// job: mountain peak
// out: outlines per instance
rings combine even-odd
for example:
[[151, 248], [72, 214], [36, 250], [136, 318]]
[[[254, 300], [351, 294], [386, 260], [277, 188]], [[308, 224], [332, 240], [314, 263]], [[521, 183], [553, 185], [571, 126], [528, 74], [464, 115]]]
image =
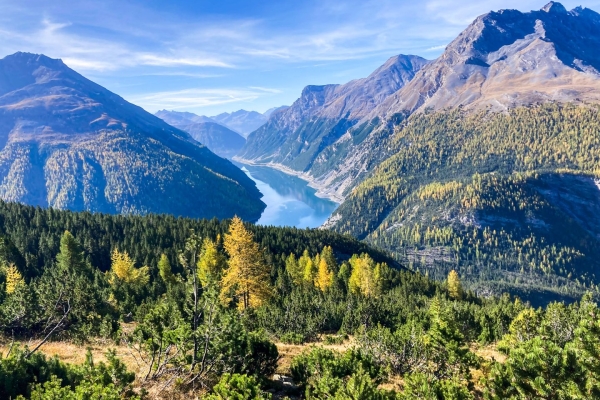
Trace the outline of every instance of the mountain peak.
[[551, 1], [540, 10], [550, 13], [562, 14], [566, 14], [567, 12], [566, 8], [560, 3], [558, 2]]

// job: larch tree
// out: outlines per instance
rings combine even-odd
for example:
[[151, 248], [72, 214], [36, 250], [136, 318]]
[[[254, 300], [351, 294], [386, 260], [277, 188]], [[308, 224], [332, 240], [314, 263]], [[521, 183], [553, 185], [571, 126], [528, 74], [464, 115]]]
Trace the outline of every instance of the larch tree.
[[169, 260], [165, 253], [162, 253], [158, 263], [159, 274], [161, 278], [167, 285], [171, 285], [176, 282], [176, 278], [172, 271], [172, 268]]
[[109, 279], [109, 283], [114, 286], [119, 282], [122, 282], [137, 288], [145, 286], [149, 281], [149, 268], [146, 266], [139, 268], [135, 268], [135, 262], [130, 257], [127, 252], [119, 252], [116, 248], [111, 255], [111, 271]]
[[6, 283], [5, 290], [6, 294], [11, 294], [15, 292], [20, 285], [25, 285], [25, 281], [22, 275], [18, 269], [14, 264], [10, 264], [4, 268], [6, 276]]
[[224, 246], [229, 257], [228, 264], [221, 281], [221, 298], [225, 303], [235, 299], [238, 303], [238, 308], [243, 310], [259, 306], [272, 296], [272, 291], [269, 273], [269, 267], [266, 263], [258, 244], [254, 241], [253, 234], [246, 229], [241, 219], [236, 216], [232, 221], [228, 232], [224, 238]]
[[302, 255], [298, 260], [299, 268], [302, 271], [303, 281], [312, 284], [314, 281], [317, 271], [317, 266], [314, 261], [310, 256], [309, 252], [305, 249]]
[[218, 250], [216, 242], [209, 239], [205, 238], [203, 242], [198, 263], [198, 274], [201, 284], [205, 287], [212, 283], [217, 283], [219, 280], [224, 268], [225, 261], [223, 256]]
[[448, 287], [449, 294], [452, 299], [459, 300], [462, 298], [463, 292], [462, 286], [460, 280], [458, 273], [455, 270], [451, 270], [448, 275], [447, 279]]
[[359, 256], [354, 255], [349, 262], [351, 269], [348, 285], [351, 292], [356, 293], [360, 293], [366, 297], [378, 296], [381, 292], [383, 285], [383, 276], [382, 271], [385, 264], [376, 264], [368, 254], [364, 253]]
[[321, 257], [319, 261], [317, 276], [315, 279], [315, 286], [324, 293], [333, 283], [334, 276], [333, 271], [331, 271], [327, 262], [325, 258]]
[[304, 272], [301, 267], [295, 254], [291, 253], [286, 259], [285, 265], [286, 271], [295, 285], [299, 285], [303, 282], [304, 276]]

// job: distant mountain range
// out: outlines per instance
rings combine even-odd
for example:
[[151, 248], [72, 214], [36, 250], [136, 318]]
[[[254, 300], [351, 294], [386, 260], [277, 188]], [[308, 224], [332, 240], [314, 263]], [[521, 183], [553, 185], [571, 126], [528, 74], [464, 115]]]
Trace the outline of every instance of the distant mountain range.
[[430, 62], [415, 56], [395, 56], [367, 78], [341, 85], [307, 86], [291, 108], [281, 111], [250, 135], [236, 159], [249, 163], [264, 164], [301, 176], [322, 193], [343, 202], [324, 226], [362, 238], [387, 250], [412, 267], [441, 278], [451, 269], [457, 269], [481, 294], [509, 290], [525, 296], [577, 296], [590, 287], [600, 284], [600, 220], [600, 165], [600, 14], [580, 6], [568, 12], [560, 3], [551, 2], [538, 11], [501, 10], [480, 16], [451, 43], [440, 57]]
[[70, 69], [60, 60], [51, 59], [43, 55], [17, 53], [0, 60], [0, 199], [65, 209], [127, 214], [164, 213], [194, 217], [229, 217], [237, 214], [248, 220], [257, 220], [265, 206], [255, 185], [241, 170], [197, 143], [187, 133], [175, 128]]
[[154, 114], [167, 123], [190, 134], [196, 140], [207, 147], [216, 154], [225, 158], [231, 158], [236, 155], [245, 143], [245, 139], [237, 133], [207, 117], [195, 115], [193, 113], [162, 110]]
[[272, 114], [288, 108], [286, 105], [269, 109], [263, 114], [253, 111], [240, 110], [230, 113], [223, 113], [212, 117], [200, 116], [193, 113], [162, 110], [155, 113], [155, 115], [171, 125], [189, 133], [197, 141], [207, 146], [210, 150], [223, 157], [232, 159], [244, 145], [248, 134], [255, 130], [266, 123]]

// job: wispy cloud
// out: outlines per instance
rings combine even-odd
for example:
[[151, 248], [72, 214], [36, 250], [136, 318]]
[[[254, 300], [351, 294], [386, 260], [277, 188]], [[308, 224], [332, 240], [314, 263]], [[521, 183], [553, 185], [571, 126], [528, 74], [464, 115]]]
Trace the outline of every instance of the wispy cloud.
[[448, 46], [446, 45], [440, 45], [436, 46], [433, 46], [426, 49], [424, 50], [427, 52], [443, 50]]
[[207, 89], [203, 88], [197, 88], [174, 91], [169, 91], [150, 93], [127, 99], [149, 110], [155, 110], [165, 108], [174, 110], [200, 108], [233, 103], [252, 101], [264, 96], [274, 93], [280, 93], [277, 89], [251, 87], [246, 89], [218, 88]]

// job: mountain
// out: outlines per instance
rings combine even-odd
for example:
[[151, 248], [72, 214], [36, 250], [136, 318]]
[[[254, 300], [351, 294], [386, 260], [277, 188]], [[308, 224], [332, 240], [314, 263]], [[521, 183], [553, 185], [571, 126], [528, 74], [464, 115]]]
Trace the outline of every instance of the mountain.
[[65, 209], [124, 214], [165, 213], [201, 218], [228, 217], [237, 214], [248, 220], [257, 220], [265, 206], [255, 185], [242, 171], [196, 142], [186, 133], [173, 127], [67, 67], [62, 61], [35, 54], [17, 53], [0, 60], [0, 196], [3, 200]]
[[600, 16], [595, 11], [579, 7], [569, 12], [559, 3], [551, 2], [540, 10], [525, 13], [515, 10], [503, 10], [486, 14], [479, 17], [448, 46], [440, 57], [418, 73], [412, 81], [394, 95], [385, 100], [373, 113], [372, 117], [377, 116], [389, 117], [395, 113], [406, 110], [411, 111], [428, 109], [439, 110], [461, 106], [468, 108], [489, 108], [500, 111], [522, 105], [537, 104], [550, 101], [565, 102], [600, 102], [600, 37]]
[[240, 110], [230, 113], [223, 113], [209, 118], [240, 134], [245, 138], [252, 132], [267, 122], [269, 116], [253, 111]]
[[220, 156], [226, 158], [231, 158], [236, 155], [245, 143], [245, 139], [237, 133], [207, 117], [187, 112], [179, 112], [162, 110], [154, 114], [169, 124], [190, 134], [194, 139], [208, 147], [211, 151]]
[[[600, 81], [600, 14], [583, 7], [568, 11], [560, 4], [552, 2], [540, 10], [526, 13], [510, 10], [488, 13], [478, 18], [448, 46], [442, 56], [424, 67], [409, 83], [372, 110], [358, 125], [377, 120], [363, 147], [330, 169], [328, 177], [346, 198], [324, 226], [359, 237], [394, 253], [398, 260], [439, 279], [444, 279], [449, 270], [456, 269], [469, 285], [481, 294], [509, 291], [533, 299], [574, 298], [600, 284], [600, 170], [598, 166], [600, 143], [600, 110], [598, 92]], [[352, 135], [354, 126], [346, 136], [326, 149], [324, 158], [334, 158], [341, 141]]]
[[[340, 139], [348, 130], [362, 119], [388, 96], [394, 93], [408, 83], [421, 68], [428, 63], [425, 59], [415, 56], [400, 55], [392, 58], [366, 78], [355, 80], [343, 85], [308, 86], [303, 90], [300, 98], [290, 107], [272, 116], [267, 123], [248, 136], [247, 143], [237, 157], [242, 161], [254, 163], [277, 165], [301, 173], [308, 172], [325, 148]], [[354, 144], [360, 143], [365, 138], [364, 131], [355, 135], [353, 139]], [[337, 161], [329, 159], [329, 164]], [[329, 166], [321, 169], [326, 170]]]
[[281, 111], [286, 109], [290, 107], [285, 105], [284, 106], [274, 107], [269, 109], [262, 114], [268, 118], [275, 112]]
[[218, 123], [209, 117], [202, 116], [189, 112], [185, 112], [169, 111], [165, 109], [157, 111], [154, 115], [171, 125], [177, 127], [177, 125], [188, 125], [192, 123], [202, 123], [207, 122]]

